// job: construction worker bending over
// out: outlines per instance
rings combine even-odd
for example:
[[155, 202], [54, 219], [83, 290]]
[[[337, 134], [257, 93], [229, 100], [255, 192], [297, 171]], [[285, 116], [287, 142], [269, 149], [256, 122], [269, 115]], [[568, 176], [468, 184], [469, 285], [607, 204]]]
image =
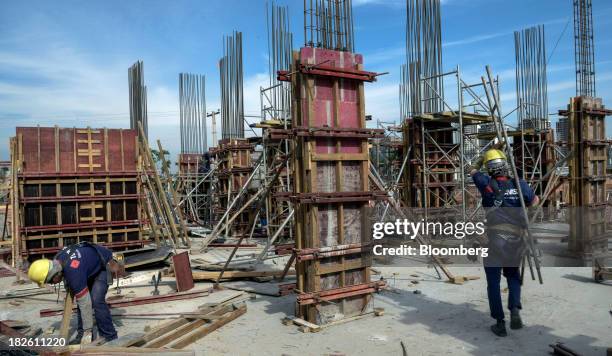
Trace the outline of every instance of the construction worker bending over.
[[57, 284], [63, 280], [66, 287], [76, 298], [78, 309], [77, 318], [78, 322], [77, 335], [69, 344], [83, 344], [90, 343], [95, 337], [92, 332], [93, 328], [93, 316], [95, 311], [96, 326], [100, 336], [104, 338], [106, 342], [117, 338], [117, 334], [112, 322], [110, 310], [105, 300], [109, 284], [112, 284], [112, 273], [117, 272], [118, 264], [112, 257], [112, 252], [104, 246], [83, 242], [78, 244], [65, 247], [56, 254], [53, 260], [45, 259], [40, 259], [32, 263], [28, 271], [28, 278], [42, 287], [45, 284]]
[[[519, 329], [523, 326], [519, 311], [521, 307], [521, 281], [519, 269], [525, 250], [523, 238], [526, 226], [518, 190], [514, 179], [508, 175], [508, 162], [506, 156], [502, 150], [504, 144], [497, 144], [483, 155], [470, 167], [469, 172], [482, 197], [482, 204], [486, 213], [486, 228], [488, 240], [489, 255], [483, 260], [487, 281], [487, 290], [491, 316], [498, 322], [490, 327], [497, 336], [506, 336], [505, 318], [500, 291], [500, 284], [502, 272], [506, 278], [509, 291], [508, 306], [511, 318], [510, 325], [511, 329]], [[536, 205], [539, 200], [527, 183], [521, 179], [520, 186], [526, 206]], [[480, 172], [483, 162], [488, 174]]]

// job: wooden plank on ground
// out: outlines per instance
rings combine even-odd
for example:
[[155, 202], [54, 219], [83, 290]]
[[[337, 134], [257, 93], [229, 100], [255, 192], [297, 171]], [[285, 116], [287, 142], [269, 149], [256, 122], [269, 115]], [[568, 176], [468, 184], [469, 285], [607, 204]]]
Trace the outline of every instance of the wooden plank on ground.
[[80, 345], [76, 345], [76, 347], [70, 349], [70, 354], [73, 355], [144, 355], [142, 354], [153, 355], [186, 356], [196, 355], [193, 350], [172, 350], [164, 348], [150, 348], [128, 347], [117, 347], [101, 345], [102, 346]]
[[247, 305], [243, 304], [235, 310], [229, 313], [227, 313], [220, 318], [210, 323], [205, 324], [185, 335], [169, 345], [170, 348], [177, 349], [181, 349], [193, 343], [209, 334], [214, 331], [234, 320], [240, 316], [246, 313], [246, 306]]
[[[166, 345], [200, 327], [201, 326], [206, 324], [206, 317], [213, 317], [218, 315], [220, 316], [227, 313], [231, 312], [234, 308], [230, 305], [231, 306], [225, 306], [213, 309], [211, 312], [204, 313], [199, 317], [165, 334], [164, 334], [157, 338], [146, 343], [143, 347], [161, 347]], [[189, 316], [186, 320], [192, 320]]]

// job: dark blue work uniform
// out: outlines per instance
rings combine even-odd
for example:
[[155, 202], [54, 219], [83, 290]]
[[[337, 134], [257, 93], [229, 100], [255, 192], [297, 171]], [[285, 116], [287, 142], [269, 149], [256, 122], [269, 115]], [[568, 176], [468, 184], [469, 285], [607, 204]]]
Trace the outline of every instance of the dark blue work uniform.
[[[117, 338], [117, 334], [112, 322], [110, 310], [105, 300], [108, 289], [106, 265], [112, 258], [112, 252], [108, 249], [102, 246], [91, 244], [65, 247], [55, 257], [63, 266], [63, 272], [64, 280], [67, 286], [77, 299], [82, 297], [88, 293], [90, 293], [96, 323], [99, 334], [107, 340], [111, 340]], [[77, 314], [78, 320], [78, 328], [79, 334], [83, 332], [81, 312], [80, 307]]]
[[[506, 231], [495, 230], [495, 226], [506, 225], [512, 225], [518, 229], [526, 227], [526, 222], [524, 218], [519, 195], [514, 179], [505, 176], [495, 177], [496, 182], [492, 182], [493, 178], [481, 172], [478, 172], [471, 177], [479, 190], [482, 197], [482, 205], [487, 211], [487, 232], [489, 240], [489, 256], [484, 259], [484, 267], [487, 279], [487, 288], [489, 304], [492, 317], [497, 320], [504, 320], [504, 314], [500, 291], [501, 273], [506, 277], [509, 291], [508, 308], [511, 310], [515, 308], [521, 309], [521, 285], [519, 268], [524, 248], [522, 236]], [[535, 198], [535, 194], [529, 185], [522, 178], [519, 182], [525, 203], [529, 207]]]

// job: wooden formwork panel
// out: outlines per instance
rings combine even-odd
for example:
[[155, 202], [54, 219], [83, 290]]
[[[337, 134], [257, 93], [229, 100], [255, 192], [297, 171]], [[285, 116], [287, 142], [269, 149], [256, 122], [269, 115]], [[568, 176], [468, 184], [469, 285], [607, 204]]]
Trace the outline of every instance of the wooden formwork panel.
[[[226, 212], [229, 205], [237, 194], [245, 185], [253, 170], [252, 154], [254, 147], [247, 139], [241, 139], [234, 138], [220, 140], [217, 148], [211, 151], [216, 160], [217, 170], [215, 173], [217, 182], [217, 188], [215, 194], [215, 206], [213, 210], [215, 216], [214, 220], [219, 220], [222, 215]], [[236, 218], [232, 224], [229, 234], [233, 236], [239, 236], [248, 233], [248, 228], [249, 215], [253, 212], [247, 209]], [[238, 204], [231, 208], [233, 212], [242, 207]], [[250, 198], [248, 192], [244, 197], [244, 202]]]
[[198, 154], [180, 154], [178, 159], [179, 171], [180, 174], [195, 174], [199, 173], [200, 167], [202, 164], [202, 155]]
[[610, 232], [607, 228], [606, 217], [606, 210], [610, 208], [607, 201], [606, 191], [608, 148], [610, 141], [606, 140], [605, 129], [605, 118], [612, 113], [603, 106], [601, 99], [586, 97], [576, 97], [571, 99], [567, 112], [561, 110], [560, 114], [568, 117], [569, 134], [568, 139], [569, 147], [573, 154], [569, 161], [570, 180], [569, 185], [571, 210], [570, 217], [570, 232], [569, 247], [571, 251], [588, 259], [594, 256], [608, 252], [608, 239]]
[[141, 218], [140, 200], [141, 196], [138, 174], [139, 167], [136, 130], [44, 127], [18, 127], [14, 149], [16, 160], [14, 169], [18, 172], [13, 190], [18, 202], [18, 243], [21, 255], [28, 257], [53, 254], [65, 246], [82, 241], [99, 243], [115, 249], [122, 249], [143, 246], [142, 226], [145, 221]]
[[18, 156], [21, 161], [21, 175], [46, 175], [102, 174], [115, 173], [136, 172], [138, 163], [137, 144], [137, 130], [110, 129], [89, 129], [46, 127], [17, 127], [16, 132], [18, 140]]
[[344, 79], [333, 74], [319, 75], [298, 69], [323, 63], [336, 69], [360, 72], [362, 65], [362, 56], [353, 53], [306, 47], [295, 53], [291, 79], [293, 91], [293, 129], [314, 132], [325, 129], [330, 133], [322, 136], [304, 134], [296, 137], [293, 155], [294, 177], [293, 196], [296, 215], [296, 259], [298, 299], [297, 315], [313, 323], [322, 324], [363, 313], [371, 299], [371, 294], [376, 288], [370, 281], [371, 252], [367, 247], [372, 236], [367, 228], [367, 212], [369, 188], [368, 172], [369, 168], [368, 138], [351, 136], [341, 129], [353, 129], [357, 131], [365, 128], [363, 81]]

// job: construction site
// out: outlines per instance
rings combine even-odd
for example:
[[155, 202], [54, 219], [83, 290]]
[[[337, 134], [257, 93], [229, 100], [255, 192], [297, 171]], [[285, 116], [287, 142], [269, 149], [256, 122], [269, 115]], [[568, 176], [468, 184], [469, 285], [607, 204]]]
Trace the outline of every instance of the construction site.
[[[208, 51], [218, 65], [201, 73], [179, 72], [177, 114], [164, 123], [174, 139], [165, 141], [152, 134], [151, 91], [147, 90], [144, 61], [136, 58], [126, 66], [129, 120], [113, 126], [101, 118], [98, 125], [12, 125], [7, 161], [0, 162], [2, 234], [0, 238], [0, 355], [441, 355], [612, 355], [612, 139], [606, 124], [612, 113], [596, 85], [596, 43], [608, 33], [594, 33], [594, 14], [603, 0], [558, 0], [574, 10], [561, 36], [547, 41], [544, 23], [514, 30], [513, 53], [498, 54], [514, 58], [512, 75], [496, 73], [494, 66], [481, 62], [478, 75], [461, 70], [468, 60], [444, 55], [446, 30], [441, 11], [451, 11], [442, 0], [400, 0], [404, 31], [396, 35], [404, 41], [394, 99], [400, 115], [391, 122], [373, 117], [366, 105], [368, 90], [389, 73], [368, 70], [368, 56], [356, 49], [357, 28], [369, 19], [354, 15], [352, 0], [308, 0], [287, 2], [261, 1], [258, 27], [265, 28], [268, 75], [258, 93], [245, 92], [245, 65], [256, 55], [245, 51], [253, 36], [228, 18], [235, 30], [224, 34], [210, 27], [224, 51]], [[493, 284], [483, 254], [452, 255], [452, 251], [480, 251], [484, 243], [470, 232], [469, 226], [491, 233], [490, 212], [499, 213], [509, 192], [480, 187], [478, 177], [491, 175], [485, 155], [492, 150], [503, 155], [507, 179], [519, 196], [513, 206], [524, 223], [520, 229], [520, 276], [523, 325], [500, 335], [488, 327], [495, 322], [491, 290], [502, 297], [503, 306], [515, 296], [509, 281]], [[572, 43], [575, 59], [575, 95], [565, 98], [563, 108], [549, 105], [548, 62], [561, 41]], [[90, 263], [97, 273], [83, 276], [95, 313], [92, 340], [83, 342], [83, 290], [76, 290], [67, 269]], [[91, 249], [94, 245], [112, 251], [110, 260], [85, 261], [76, 249]], [[116, 336], [105, 336], [99, 310], [108, 306]], [[52, 268], [64, 251], [70, 264], [62, 264], [64, 281], [53, 281]], [[504, 80], [515, 82], [511, 108], [499, 89]], [[36, 260], [50, 263], [40, 282], [32, 277]], [[255, 116], [245, 110], [246, 99], [257, 97], [260, 112]], [[101, 300], [97, 299], [98, 274], [109, 275]], [[452, 226], [453, 232], [430, 233], [421, 226]], [[211, 107], [206, 94], [219, 92], [219, 107]], [[413, 226], [413, 235], [400, 239], [401, 227]], [[210, 77], [218, 77], [219, 87], [206, 86]], [[486, 202], [487, 191], [496, 199], [493, 207]]]

